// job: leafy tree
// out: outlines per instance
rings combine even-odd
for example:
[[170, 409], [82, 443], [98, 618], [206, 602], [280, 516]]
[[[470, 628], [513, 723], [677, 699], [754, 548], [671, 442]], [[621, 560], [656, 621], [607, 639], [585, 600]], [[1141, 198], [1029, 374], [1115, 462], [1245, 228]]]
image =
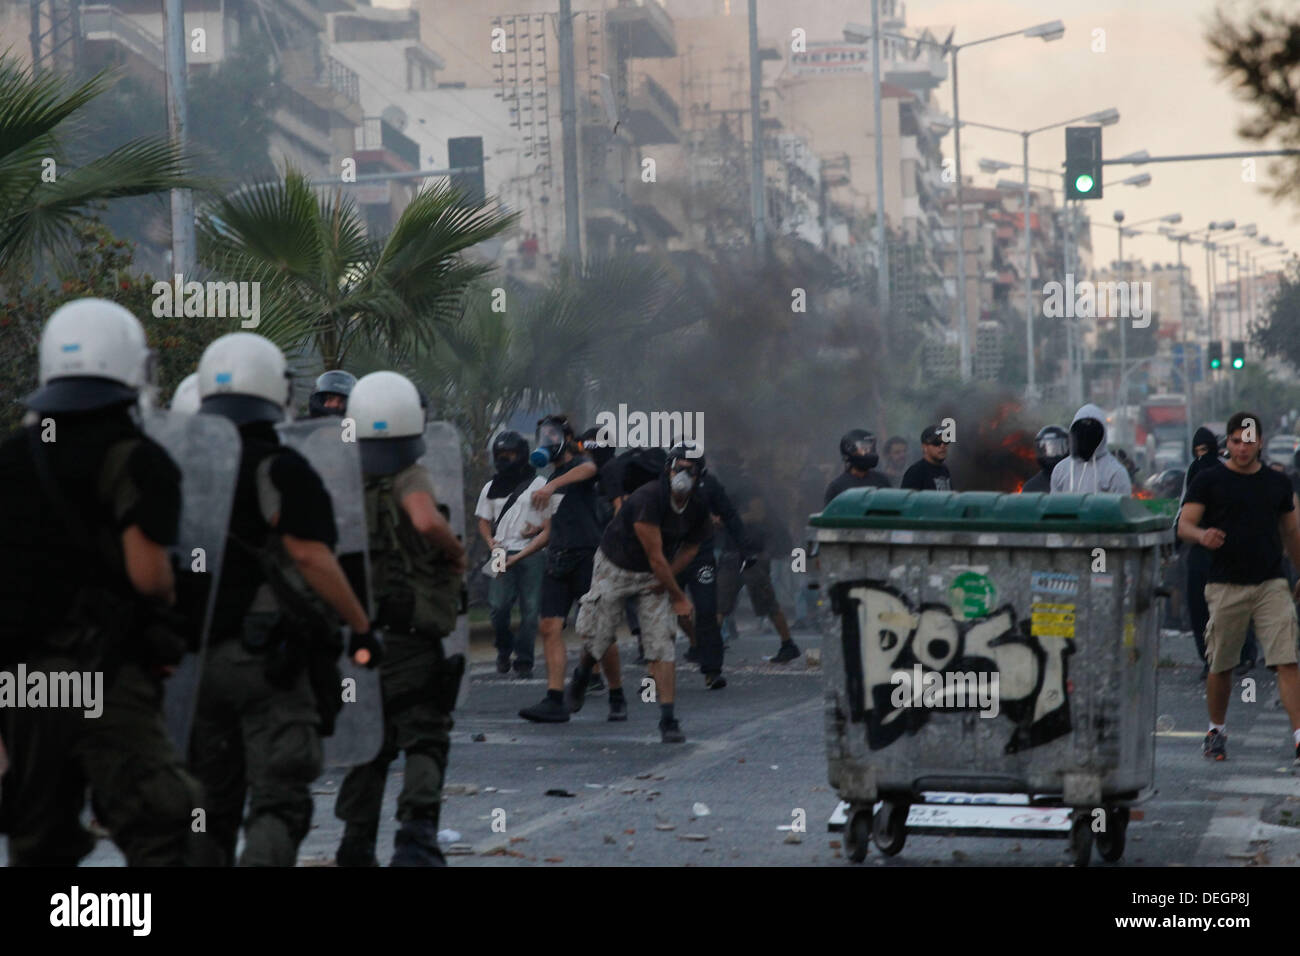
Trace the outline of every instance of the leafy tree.
[[382, 348], [389, 357], [400, 360], [432, 346], [437, 334], [458, 318], [465, 289], [493, 269], [466, 256], [470, 248], [509, 229], [516, 218], [485, 206], [472, 208], [459, 205], [455, 192], [446, 184], [425, 189], [407, 206], [388, 237], [370, 238], [355, 201], [339, 193], [315, 192], [304, 174], [289, 169], [282, 180], [252, 186], [219, 199], [198, 217], [199, 261], [227, 279], [261, 283], [261, 323], [257, 330], [288, 351], [311, 350], [320, 356], [325, 368], [342, 367], [355, 347]]
[[10, 56], [0, 54], [0, 288], [12, 281], [6, 271], [46, 249], [66, 247], [78, 221], [106, 200], [161, 193], [169, 189], [194, 185], [181, 150], [164, 138], [137, 139], [73, 166], [67, 162], [66, 140], [71, 118], [108, 89], [112, 80], [102, 73], [74, 87], [53, 72], [37, 76]]
[[138, 274], [133, 267], [133, 249], [127, 241], [114, 236], [103, 224], [92, 220], [79, 220], [72, 226], [72, 255], [61, 261], [52, 281], [40, 279], [29, 269], [11, 272], [11, 281], [0, 297], [0, 417], [0, 431], [16, 427], [23, 413], [21, 399], [37, 386], [37, 348], [44, 323], [60, 304], [82, 297], [104, 298], [121, 304], [142, 321], [149, 343], [158, 357], [157, 381], [160, 398], [165, 401], [182, 378], [194, 371], [204, 348], [210, 341], [228, 330], [205, 320], [153, 316], [153, 277]]
[[1295, 369], [1300, 370], [1300, 261], [1292, 260], [1285, 272], [1280, 275], [1280, 282], [1276, 295], [1269, 303], [1265, 313], [1251, 333], [1251, 341], [1266, 357], [1276, 357], [1285, 361]]
[[[1293, 10], [1283, 13], [1266, 8], [1251, 10], [1239, 20], [1220, 10], [1206, 36], [1222, 75], [1232, 82], [1240, 97], [1255, 108], [1254, 114], [1238, 128], [1242, 136], [1255, 141], [1265, 141], [1286, 148], [1300, 147], [1300, 16]], [[1291, 156], [1270, 164], [1276, 180], [1270, 191], [1277, 198], [1300, 198], [1300, 157]]]

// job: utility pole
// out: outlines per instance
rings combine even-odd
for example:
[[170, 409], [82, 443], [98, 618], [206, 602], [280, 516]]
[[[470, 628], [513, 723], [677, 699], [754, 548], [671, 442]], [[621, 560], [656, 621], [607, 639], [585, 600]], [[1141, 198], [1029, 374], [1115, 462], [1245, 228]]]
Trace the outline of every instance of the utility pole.
[[888, 251], [885, 220], [883, 129], [880, 52], [879, 0], [872, 0], [872, 50], [875, 163], [878, 260], [878, 301], [885, 327], [888, 331], [891, 306]]
[[[183, 14], [183, 0], [164, 0], [164, 42], [169, 133], [174, 143], [182, 149], [185, 145], [188, 132], [186, 38]], [[191, 191], [187, 189], [175, 189], [170, 193], [172, 268], [175, 274], [188, 275], [194, 267], [195, 247], [194, 207]]]
[[750, 110], [751, 118], [751, 196], [753, 215], [753, 236], [756, 264], [761, 265], [766, 259], [766, 210], [761, 107], [761, 87], [762, 75], [759, 51], [757, 12], [757, 0], [748, 0], [749, 32]]
[[570, 0], [559, 0], [559, 16], [557, 25], [559, 54], [562, 132], [563, 178], [565, 217], [566, 255], [575, 269], [582, 267], [582, 255], [580, 233], [577, 122], [577, 109], [575, 85], [575, 61], [573, 43], [573, 17]]

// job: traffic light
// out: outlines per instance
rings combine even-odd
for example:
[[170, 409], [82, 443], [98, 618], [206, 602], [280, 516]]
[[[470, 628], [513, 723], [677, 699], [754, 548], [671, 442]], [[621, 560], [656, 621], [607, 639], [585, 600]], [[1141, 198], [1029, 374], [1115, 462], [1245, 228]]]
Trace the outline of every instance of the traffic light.
[[1213, 371], [1221, 369], [1223, 362], [1223, 351], [1222, 342], [1210, 342], [1208, 346], [1208, 368]]
[[1230, 342], [1230, 361], [1232, 370], [1240, 370], [1244, 368], [1245, 362], [1245, 342], [1237, 339]]
[[454, 169], [472, 167], [471, 171], [463, 173], [455, 173], [450, 176], [450, 186], [459, 192], [461, 204], [471, 207], [481, 206], [485, 200], [485, 185], [483, 163], [483, 137], [454, 137], [448, 139], [449, 166]]
[[1065, 195], [1067, 199], [1102, 199], [1102, 155], [1101, 128], [1097, 126], [1081, 127], [1069, 127], [1065, 129], [1066, 141]]

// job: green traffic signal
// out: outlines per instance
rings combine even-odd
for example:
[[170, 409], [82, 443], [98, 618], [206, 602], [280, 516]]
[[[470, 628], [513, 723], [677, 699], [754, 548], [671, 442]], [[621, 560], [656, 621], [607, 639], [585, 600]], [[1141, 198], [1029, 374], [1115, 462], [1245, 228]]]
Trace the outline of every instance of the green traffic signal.
[[1240, 358], [1234, 358], [1232, 361], [1232, 367], [1239, 370], [1244, 367], [1244, 359]]
[[1075, 190], [1081, 194], [1086, 194], [1091, 192], [1095, 184], [1093, 177], [1087, 174], [1080, 174], [1075, 181]]
[[1210, 359], [1209, 365], [1211, 369], [1217, 370], [1221, 368], [1221, 359]]

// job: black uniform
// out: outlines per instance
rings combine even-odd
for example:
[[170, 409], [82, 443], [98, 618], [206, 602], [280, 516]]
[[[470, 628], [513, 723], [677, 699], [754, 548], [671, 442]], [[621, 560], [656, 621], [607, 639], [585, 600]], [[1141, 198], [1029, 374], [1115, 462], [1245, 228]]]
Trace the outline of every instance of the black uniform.
[[92, 719], [72, 707], [0, 708], [0, 730], [11, 761], [0, 809], [0, 829], [10, 833], [10, 865], [74, 865], [94, 848], [94, 839], [79, 823], [89, 786], [97, 815], [131, 865], [181, 865], [184, 861], [192, 808], [204, 805], [198, 785], [185, 771], [166, 731], [162, 714], [163, 666], [178, 664], [186, 646], [185, 627], [138, 595], [127, 578], [120, 533], [134, 525], [153, 543], [168, 547], [176, 543], [180, 512], [180, 471], [162, 448], [141, 433], [125, 411], [107, 410], [98, 413], [57, 416], [57, 441], [41, 443], [38, 426], [17, 433], [0, 445], [0, 670], [23, 664], [29, 673], [102, 672], [102, 714]]

